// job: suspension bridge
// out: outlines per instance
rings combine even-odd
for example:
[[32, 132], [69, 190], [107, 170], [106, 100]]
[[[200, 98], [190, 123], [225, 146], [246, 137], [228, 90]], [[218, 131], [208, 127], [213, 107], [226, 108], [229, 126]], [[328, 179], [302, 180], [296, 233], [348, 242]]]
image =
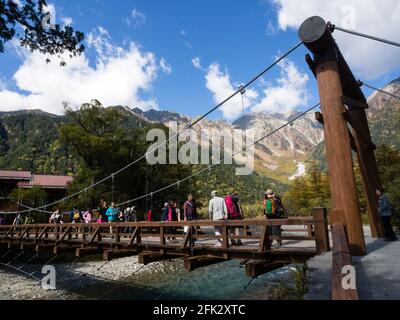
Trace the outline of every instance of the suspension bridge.
[[[240, 258], [246, 266], [246, 274], [253, 277], [294, 262], [305, 262], [310, 258], [333, 249], [332, 288], [332, 299], [358, 299], [357, 289], [344, 290], [341, 284], [343, 266], [352, 264], [351, 256], [362, 256], [367, 254], [356, 189], [352, 151], [356, 152], [362, 178], [372, 236], [374, 238], [383, 238], [383, 231], [376, 202], [375, 191], [381, 187], [374, 151], [376, 147], [372, 142], [366, 114], [367, 101], [360, 87], [375, 89], [399, 99], [396, 95], [375, 88], [355, 78], [332, 35], [335, 30], [400, 47], [398, 43], [338, 27], [318, 17], [311, 17], [302, 24], [299, 30], [300, 41], [231, 95], [163, 143], [159, 148], [165, 145], [197, 124], [239, 94], [244, 95], [246, 89], [302, 45], [312, 53], [306, 55], [305, 60], [317, 80], [321, 102], [312, 106], [285, 124], [247, 145], [246, 150], [290, 125], [318, 107], [322, 110], [315, 112], [316, 120], [322, 124], [324, 129], [332, 207], [329, 211], [318, 207], [307, 217], [283, 217], [279, 219], [253, 219], [218, 221], [205, 220], [177, 222], [143, 222], [96, 224], [43, 224], [0, 226], [0, 244], [6, 250], [31, 250], [39, 253], [43, 250], [49, 250], [57, 255], [70, 250], [78, 257], [85, 253], [101, 251], [105, 260], [121, 254], [138, 254], [140, 263], [147, 263], [176, 256], [183, 257], [185, 268], [189, 271], [208, 263]], [[128, 168], [146, 158], [155, 148], [109, 176], [60, 200], [35, 208], [24, 206], [24, 210], [2, 214], [28, 213], [33, 211], [46, 212], [48, 208], [78, 196], [124, 172]], [[126, 205], [151, 197], [212, 169], [222, 163], [222, 160], [196, 172], [177, 182], [121, 203], [116, 206]], [[271, 236], [269, 226], [282, 225], [283, 233], [281, 237]], [[271, 245], [272, 240], [283, 240], [283, 247], [276, 248]], [[242, 240], [243, 246], [230, 245], [231, 240]], [[218, 236], [213, 233], [215, 227], [222, 227], [222, 235]], [[240, 228], [240, 234], [231, 235], [231, 228]], [[176, 243], [167, 243], [168, 238], [182, 239]], [[222, 247], [214, 245], [217, 239], [222, 239]], [[170, 228], [178, 230], [172, 233]]]

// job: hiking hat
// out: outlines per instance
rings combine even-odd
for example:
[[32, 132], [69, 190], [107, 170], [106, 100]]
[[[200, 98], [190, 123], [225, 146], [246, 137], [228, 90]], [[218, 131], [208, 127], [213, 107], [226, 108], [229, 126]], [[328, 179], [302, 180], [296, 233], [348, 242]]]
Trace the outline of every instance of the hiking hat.
[[215, 190], [211, 192], [211, 196], [216, 196], [218, 193], [219, 192]]
[[268, 189], [265, 194], [270, 196], [274, 194], [272, 189]]

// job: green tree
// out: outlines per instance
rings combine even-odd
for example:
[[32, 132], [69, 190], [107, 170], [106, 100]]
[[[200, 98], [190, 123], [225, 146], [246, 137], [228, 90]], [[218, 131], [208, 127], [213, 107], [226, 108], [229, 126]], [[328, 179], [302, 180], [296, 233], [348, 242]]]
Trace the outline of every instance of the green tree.
[[400, 225], [400, 151], [393, 147], [385, 145], [380, 145], [376, 152], [376, 157], [381, 180], [385, 192], [389, 198], [391, 204], [395, 213], [397, 225]]
[[309, 165], [308, 174], [305, 176], [297, 178], [293, 180], [287, 192], [284, 194], [283, 201], [289, 215], [301, 216], [310, 214], [311, 210], [316, 207], [323, 207], [330, 208], [330, 194], [329, 181], [327, 173], [320, 170], [317, 162], [314, 162]]
[[[81, 31], [76, 31], [70, 26], [66, 26], [62, 29], [58, 23], [51, 27], [48, 13], [45, 9], [47, 5], [45, 0], [0, 0], [0, 52], [4, 52], [5, 43], [15, 37], [19, 38], [21, 45], [27, 48], [32, 52], [37, 51], [44, 54], [56, 55], [60, 55], [67, 51], [71, 56], [81, 55], [85, 48], [82, 43], [84, 39], [84, 35]], [[17, 26], [21, 27], [24, 31], [23, 35], [19, 34], [17, 30]], [[63, 60], [60, 65], [66, 65]]]
[[[79, 191], [92, 184], [112, 175], [146, 153], [149, 145], [146, 141], [146, 134], [149, 129], [158, 128], [167, 132], [167, 128], [161, 124], [151, 125], [144, 122], [124, 109], [116, 108], [104, 108], [99, 101], [94, 100], [89, 103], [83, 104], [78, 110], [66, 109], [66, 114], [70, 121], [60, 127], [60, 142], [65, 146], [71, 149], [72, 154], [78, 159], [78, 169], [73, 181], [68, 190], [70, 194]], [[150, 166], [145, 158], [120, 173], [73, 199], [68, 204], [69, 206], [76, 205], [82, 207], [89, 207], [96, 208], [101, 200], [121, 202], [141, 196], [176, 182], [189, 175], [191, 171], [189, 166], [175, 165], [162, 165]], [[171, 188], [158, 194], [153, 198], [154, 204], [161, 207], [163, 202], [171, 198], [175, 199], [182, 198], [188, 192], [189, 186], [185, 184], [177, 188]], [[150, 199], [143, 199], [135, 204], [143, 209], [149, 204]]]

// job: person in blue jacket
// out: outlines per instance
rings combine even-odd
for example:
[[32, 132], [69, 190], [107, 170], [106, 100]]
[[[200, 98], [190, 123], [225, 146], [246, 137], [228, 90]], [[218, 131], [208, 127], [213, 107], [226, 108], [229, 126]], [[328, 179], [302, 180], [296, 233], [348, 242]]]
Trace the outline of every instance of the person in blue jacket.
[[391, 224], [392, 210], [388, 199], [386, 195], [380, 190], [376, 190], [376, 194], [378, 198], [378, 210], [383, 223], [384, 231], [385, 241], [394, 241], [398, 240], [394, 232]]

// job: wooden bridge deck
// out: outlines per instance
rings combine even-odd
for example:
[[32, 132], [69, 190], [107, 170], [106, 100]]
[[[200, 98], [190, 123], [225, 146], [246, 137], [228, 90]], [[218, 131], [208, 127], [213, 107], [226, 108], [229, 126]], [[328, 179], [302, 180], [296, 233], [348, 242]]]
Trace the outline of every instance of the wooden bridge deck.
[[[325, 209], [316, 209], [311, 217], [301, 217], [269, 220], [265, 219], [254, 219], [219, 221], [202, 220], [187, 222], [153, 222], [70, 224], [43, 224], [8, 226], [0, 226], [0, 245], [11, 249], [22, 250], [50, 250], [57, 255], [69, 250], [74, 250], [76, 256], [80, 256], [86, 252], [103, 252], [104, 259], [110, 259], [117, 254], [138, 254], [140, 263], [147, 263], [176, 256], [184, 257], [185, 268], [189, 271], [199, 265], [199, 261], [212, 260], [242, 259], [246, 261], [246, 271], [249, 276], [255, 276], [269, 269], [273, 266], [277, 267], [294, 262], [302, 262], [319, 253], [329, 250], [329, 244], [326, 214]], [[283, 230], [281, 239], [269, 234], [269, 227], [273, 225], [281, 225]], [[283, 240], [283, 247], [275, 248], [271, 244], [272, 240]], [[222, 235], [217, 237], [213, 231], [217, 225], [222, 229]], [[233, 235], [231, 231], [235, 227], [240, 227], [240, 235]], [[243, 242], [241, 246], [231, 244], [230, 241], [239, 239]], [[215, 246], [218, 238], [223, 241], [220, 247]], [[176, 238], [176, 243], [169, 243], [167, 238]], [[183, 232], [186, 225], [188, 232]]]

